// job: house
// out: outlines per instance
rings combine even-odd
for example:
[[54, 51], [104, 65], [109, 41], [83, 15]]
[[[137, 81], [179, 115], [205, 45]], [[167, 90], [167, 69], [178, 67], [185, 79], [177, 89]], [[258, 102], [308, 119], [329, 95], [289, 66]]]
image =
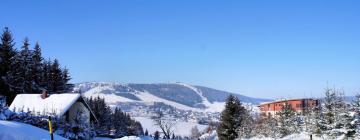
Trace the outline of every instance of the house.
[[65, 120], [70, 123], [75, 123], [75, 120], [80, 118], [84, 121], [89, 124], [92, 122], [97, 122], [96, 118], [94, 114], [91, 110], [89, 106], [85, 101], [81, 95], [77, 93], [71, 93], [53, 94], [49, 95], [46, 91], [41, 94], [18, 94], [10, 106], [9, 109], [16, 112], [26, 112], [30, 111], [34, 115], [54, 115], [60, 117], [65, 117]]
[[305, 98], [302, 98], [298, 99], [293, 99], [281, 100], [270, 102], [268, 102], [262, 103], [258, 106], [260, 110], [262, 115], [269, 116], [274, 116], [278, 113], [277, 112], [281, 111], [284, 105], [286, 104], [290, 105], [293, 110], [300, 114], [305, 114], [307, 110], [317, 106], [319, 105], [319, 100], [317, 99]]

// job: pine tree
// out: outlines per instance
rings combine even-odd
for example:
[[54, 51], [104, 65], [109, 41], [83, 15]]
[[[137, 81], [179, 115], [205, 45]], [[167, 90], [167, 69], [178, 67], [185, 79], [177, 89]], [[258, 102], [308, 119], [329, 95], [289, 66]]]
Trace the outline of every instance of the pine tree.
[[67, 84], [71, 79], [69, 72], [69, 70], [65, 67], [62, 72], [62, 78], [63, 82], [62, 80], [63, 85], [63, 89], [65, 92], [71, 90], [73, 86], [72, 84]]
[[323, 108], [321, 120], [320, 127], [323, 134], [327, 134], [327, 135], [336, 137], [344, 134], [348, 136], [353, 136], [355, 132], [355, 127], [356, 127], [354, 123], [352, 123], [353, 118], [350, 114], [350, 111], [345, 102], [344, 97], [344, 93], [334, 88], [333, 89], [327, 88], [325, 92], [325, 97], [323, 101]]
[[40, 87], [41, 87], [49, 91], [53, 91], [52, 90], [51, 82], [52, 83], [51, 77], [52, 79], [51, 74], [51, 69], [52, 63], [50, 59], [49, 60], [45, 60], [42, 65], [42, 72]]
[[144, 134], [145, 136], [149, 136], [149, 133], [147, 129], [146, 129]]
[[22, 80], [20, 81], [21, 89], [22, 92], [31, 93], [33, 92], [32, 84], [32, 80], [31, 69], [32, 61], [31, 52], [29, 48], [29, 42], [28, 38], [25, 38], [23, 44], [20, 51], [18, 55], [19, 59], [19, 67], [16, 68], [19, 69], [20, 73], [19, 78]]
[[50, 68], [50, 73], [51, 81], [50, 79], [51, 84], [50, 91], [55, 92], [60, 92], [64, 90], [64, 86], [65, 84], [63, 80], [63, 75], [62, 71], [60, 67], [60, 65], [57, 59], [55, 59]]
[[154, 136], [154, 140], [159, 140], [160, 139], [160, 135], [159, 131], [155, 131]]
[[286, 102], [285, 103], [282, 107], [282, 109], [281, 111], [277, 113], [278, 117], [279, 127], [279, 131], [281, 136], [279, 137], [283, 137], [294, 133], [300, 132], [299, 131], [297, 127], [299, 125], [297, 122], [296, 113], [293, 109], [291, 105]]
[[173, 132], [171, 139], [175, 139], [175, 134]]
[[6, 96], [7, 98], [7, 104], [10, 104], [16, 95], [14, 92], [11, 92], [9, 83], [8, 82], [9, 79], [11, 79], [8, 74], [11, 70], [11, 68], [12, 62], [16, 54], [16, 51], [14, 47], [15, 45], [14, 40], [10, 31], [6, 26], [1, 36], [0, 51], [0, 94], [2, 94]]
[[277, 119], [276, 119], [271, 116], [270, 116], [263, 115], [256, 119], [255, 124], [255, 132], [257, 135], [258, 136], [266, 137], [277, 138], [279, 137], [279, 130], [275, 128], [279, 127], [278, 126], [278, 122]]
[[43, 65], [43, 59], [40, 46], [38, 42], [35, 45], [34, 50], [31, 57], [32, 57], [31, 74], [32, 78], [33, 88], [35, 92], [39, 92], [41, 88], [42, 84], [43, 74], [44, 76]]
[[238, 98], [232, 95], [230, 95], [227, 99], [224, 111], [221, 113], [221, 117], [220, 124], [217, 130], [218, 136], [220, 140], [233, 140], [237, 138], [238, 138], [238, 134], [237, 129], [241, 126], [243, 114], [247, 113], [246, 112], [246, 110], [242, 105]]
[[238, 131], [239, 138], [248, 138], [252, 137], [257, 134], [254, 134], [255, 125], [255, 121], [253, 117], [252, 117], [250, 113], [252, 113], [248, 110], [245, 110], [243, 115], [242, 113], [242, 121], [240, 126], [239, 126], [237, 131]]
[[353, 100], [352, 105], [352, 109], [354, 112], [353, 121], [356, 128], [356, 133], [359, 137], [360, 135], [360, 95], [358, 92], [355, 97], [355, 100]]

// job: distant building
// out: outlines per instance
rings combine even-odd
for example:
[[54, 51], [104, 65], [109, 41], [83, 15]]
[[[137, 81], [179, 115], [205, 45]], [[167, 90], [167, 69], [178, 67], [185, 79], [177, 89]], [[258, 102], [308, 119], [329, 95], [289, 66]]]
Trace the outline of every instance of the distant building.
[[30, 111], [34, 115], [54, 115], [60, 117], [65, 117], [66, 121], [70, 123], [74, 123], [76, 117], [82, 117], [86, 123], [96, 122], [96, 118], [89, 106], [84, 100], [80, 94], [72, 93], [53, 94], [49, 95], [47, 92], [40, 94], [18, 94], [10, 106], [9, 109], [16, 112], [26, 112]]
[[283, 106], [287, 103], [288, 104], [292, 107], [292, 109], [298, 113], [302, 114], [306, 113], [306, 110], [317, 106], [319, 105], [319, 101], [318, 99], [305, 98], [301, 99], [295, 99], [281, 100], [270, 102], [262, 103], [258, 106], [262, 114], [263, 115], [270, 116], [268, 115], [275, 116], [277, 112], [281, 111]]

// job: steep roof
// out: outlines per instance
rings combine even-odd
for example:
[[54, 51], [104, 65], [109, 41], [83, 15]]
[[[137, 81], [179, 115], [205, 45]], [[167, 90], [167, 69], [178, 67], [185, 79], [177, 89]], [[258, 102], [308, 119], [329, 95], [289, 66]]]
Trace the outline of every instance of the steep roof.
[[30, 111], [37, 114], [37, 113], [44, 114], [42, 113], [48, 114], [55, 113], [55, 115], [59, 116], [63, 116], [70, 108], [81, 96], [80, 94], [72, 93], [64, 93], [60, 94], [52, 94], [48, 97], [44, 99], [41, 98], [41, 94], [18, 94], [8, 109], [15, 110], [15, 112], [19, 112], [23, 111], [25, 112]]

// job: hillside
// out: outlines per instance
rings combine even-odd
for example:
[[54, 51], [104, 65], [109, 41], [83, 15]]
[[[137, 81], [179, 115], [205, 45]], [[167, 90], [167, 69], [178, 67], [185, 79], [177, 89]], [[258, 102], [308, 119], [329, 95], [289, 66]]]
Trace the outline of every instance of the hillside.
[[238, 97], [242, 102], [250, 104], [256, 105], [262, 102], [269, 101], [268, 99], [255, 98], [249, 97], [234, 93], [223, 91], [201, 86], [194, 86], [182, 83], [151, 84], [123, 84], [117, 83], [95, 82], [88, 82], [84, 83], [76, 84], [74, 90], [82, 92], [84, 96], [89, 97], [95, 97], [97, 96], [104, 97], [106, 101], [110, 104], [115, 105], [132, 102], [133, 103], [140, 103], [147, 104], [157, 102], [163, 103], [179, 109], [188, 110], [204, 111], [213, 112], [217, 112], [221, 111], [221, 106], [225, 101], [228, 95], [232, 94]]

